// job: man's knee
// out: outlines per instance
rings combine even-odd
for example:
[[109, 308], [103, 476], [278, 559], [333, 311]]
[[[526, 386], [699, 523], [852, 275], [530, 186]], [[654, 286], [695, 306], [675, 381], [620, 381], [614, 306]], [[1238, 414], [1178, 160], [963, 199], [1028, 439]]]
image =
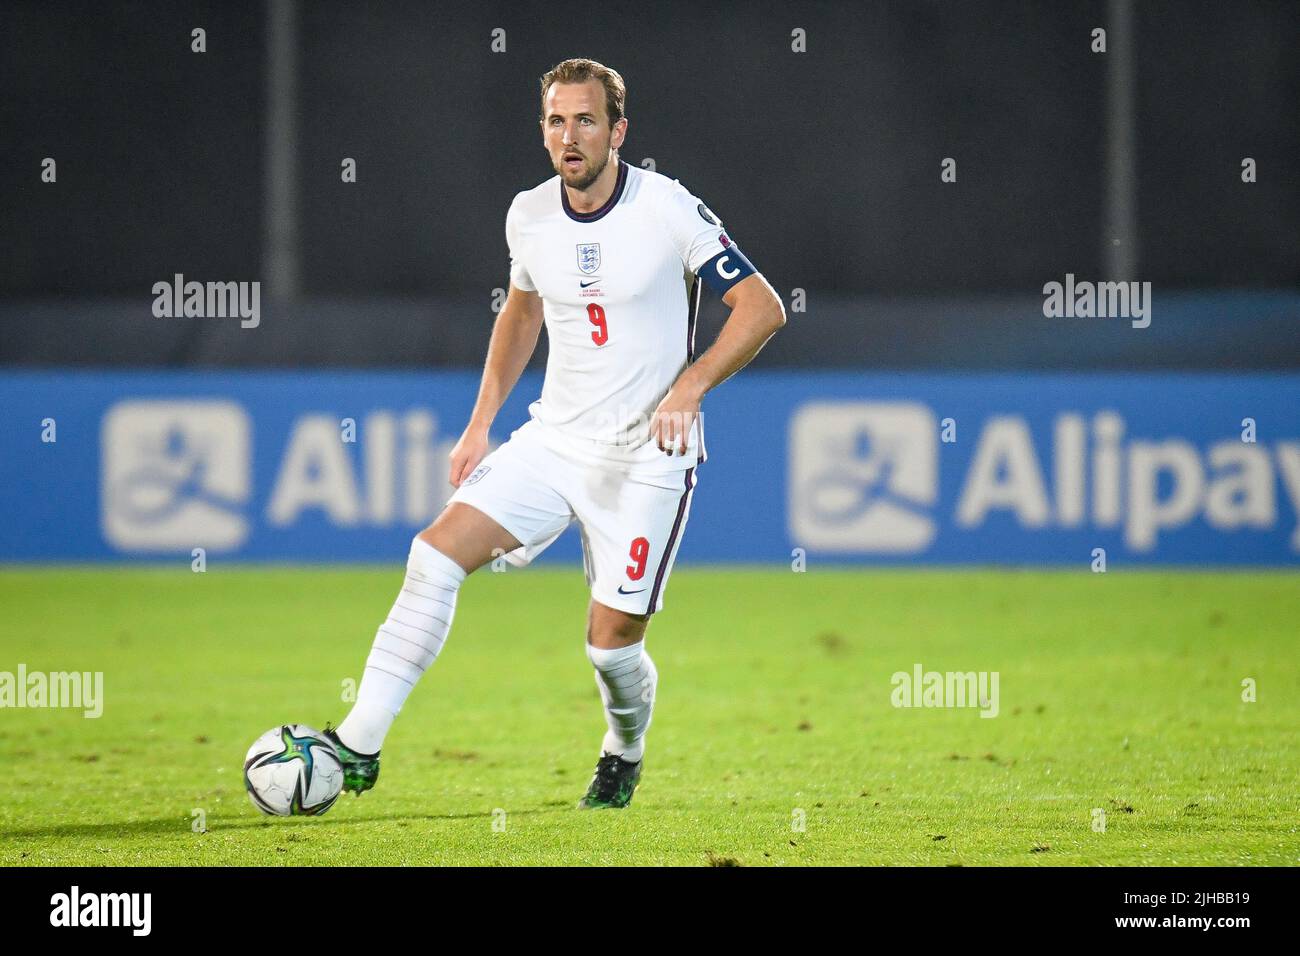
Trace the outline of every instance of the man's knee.
[[637, 615], [614, 609], [593, 600], [589, 614], [587, 640], [595, 648], [616, 648], [625, 647], [643, 640], [650, 618], [648, 614]]
[[495, 558], [520, 546], [519, 542], [495, 521], [479, 510], [463, 503], [453, 502], [428, 526], [416, 536], [458, 563], [468, 574]]

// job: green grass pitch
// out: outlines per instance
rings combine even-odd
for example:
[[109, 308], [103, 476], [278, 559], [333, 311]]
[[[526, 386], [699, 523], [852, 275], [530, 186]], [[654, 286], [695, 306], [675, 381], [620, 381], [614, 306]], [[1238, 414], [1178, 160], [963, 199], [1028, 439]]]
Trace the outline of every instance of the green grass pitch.
[[[1295, 573], [1079, 571], [678, 569], [648, 636], [661, 681], [642, 785], [628, 811], [578, 812], [605, 725], [583, 648], [586, 595], [579, 569], [479, 572], [466, 581], [448, 647], [410, 699], [386, 744], [380, 786], [359, 799], [346, 794], [323, 818], [269, 819], [252, 808], [242, 788], [241, 760], [255, 737], [278, 722], [341, 720], [344, 679], [359, 679], [369, 644], [401, 581], [401, 568], [225, 568], [215, 561], [207, 569], [10, 569], [0, 571], [0, 671], [104, 671], [105, 707], [99, 720], [66, 710], [0, 709], [0, 865], [266, 864], [1077, 865], [1294, 865], [1300, 860], [1297, 731], [1300, 726], [1300, 580]], [[989, 720], [973, 709], [894, 708], [890, 676], [920, 663], [928, 671], [998, 671], [1000, 714]], [[1256, 681], [1256, 701], [1241, 699], [1246, 677]]]

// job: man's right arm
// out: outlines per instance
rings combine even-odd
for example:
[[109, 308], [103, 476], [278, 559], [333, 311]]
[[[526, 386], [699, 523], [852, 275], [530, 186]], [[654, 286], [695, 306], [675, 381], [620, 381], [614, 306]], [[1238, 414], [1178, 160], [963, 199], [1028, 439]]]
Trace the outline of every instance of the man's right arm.
[[478, 397], [469, 423], [450, 456], [450, 483], [457, 488], [487, 454], [489, 428], [535, 350], [543, 322], [543, 303], [539, 293], [520, 289], [511, 282], [505, 305], [495, 320]]

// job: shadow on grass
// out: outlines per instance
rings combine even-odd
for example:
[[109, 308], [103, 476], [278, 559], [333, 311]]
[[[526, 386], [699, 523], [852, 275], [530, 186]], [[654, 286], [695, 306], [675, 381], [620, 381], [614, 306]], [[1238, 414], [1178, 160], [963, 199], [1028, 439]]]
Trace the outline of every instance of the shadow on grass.
[[[58, 838], [122, 838], [157, 835], [185, 835], [190, 833], [190, 820], [183, 818], [163, 818], [126, 822], [80, 823], [0, 830], [0, 841]], [[230, 819], [214, 817], [208, 828], [208, 833], [279, 828], [287, 834], [301, 827], [341, 826], [393, 822], [448, 821], [492, 818], [492, 811], [481, 812], [453, 814], [394, 814], [359, 817], [348, 816], [296, 817], [275, 818], [259, 817]], [[557, 806], [510, 811], [510, 816], [525, 816], [568, 812], [570, 808]]]

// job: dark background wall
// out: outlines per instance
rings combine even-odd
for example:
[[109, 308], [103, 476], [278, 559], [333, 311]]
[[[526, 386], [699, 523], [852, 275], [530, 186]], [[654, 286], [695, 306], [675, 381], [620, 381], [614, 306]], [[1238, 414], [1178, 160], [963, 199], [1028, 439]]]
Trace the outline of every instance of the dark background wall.
[[[1144, 341], [1113, 326], [1083, 329], [1084, 349], [1034, 318], [1044, 283], [1067, 274], [1103, 278], [1106, 57], [1090, 52], [1090, 30], [1109, 24], [1106, 2], [605, 3], [562, 14], [554, 3], [298, 3], [298, 150], [294, 172], [300, 220], [301, 298], [266, 305], [261, 337], [191, 319], [162, 327], [149, 313], [151, 284], [173, 276], [219, 281], [263, 279], [268, 6], [261, 3], [7, 3], [0, 14], [5, 261], [0, 270], [0, 361], [12, 364], [477, 364], [491, 327], [491, 290], [506, 284], [505, 211], [513, 194], [553, 175], [538, 133], [538, 76], [563, 57], [586, 54], [618, 68], [629, 84], [627, 162], [652, 161], [706, 200], [778, 291], [807, 290], [809, 325], [764, 358], [784, 364], [943, 365], [1091, 364], [1300, 365], [1293, 322], [1300, 283], [1300, 29], [1300, 5], [1289, 3], [1142, 2], [1134, 6], [1138, 246], [1136, 273], [1170, 303], [1186, 292], [1247, 290], [1230, 304], [1239, 352], [1206, 351], [1192, 318]], [[39, 181], [44, 156], [58, 160], [58, 184]], [[942, 158], [957, 159], [958, 182], [940, 183]], [[190, 30], [207, 30], [207, 53], [190, 53]], [[357, 160], [358, 182], [340, 182], [342, 158]], [[1240, 181], [1244, 156], [1257, 160], [1258, 183]], [[807, 30], [807, 53], [790, 52], [793, 28]], [[506, 30], [506, 53], [491, 52], [491, 32]]]

